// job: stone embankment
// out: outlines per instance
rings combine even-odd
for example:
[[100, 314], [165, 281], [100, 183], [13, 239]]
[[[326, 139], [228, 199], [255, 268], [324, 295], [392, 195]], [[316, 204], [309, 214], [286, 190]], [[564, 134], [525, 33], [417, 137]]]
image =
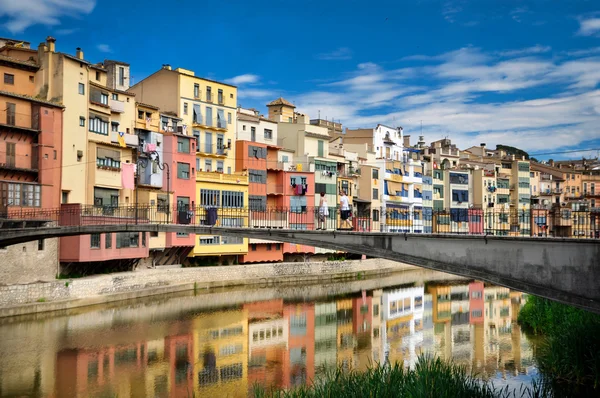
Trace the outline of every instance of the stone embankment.
[[278, 263], [243, 265], [187, 268], [152, 269], [112, 274], [25, 284], [0, 285], [0, 317], [66, 309], [84, 306], [195, 289], [207, 289], [221, 287], [241, 286], [272, 287], [276, 285], [311, 284], [326, 284], [338, 281], [382, 277], [396, 272], [416, 268], [410, 265], [382, 259], [295, 263]]

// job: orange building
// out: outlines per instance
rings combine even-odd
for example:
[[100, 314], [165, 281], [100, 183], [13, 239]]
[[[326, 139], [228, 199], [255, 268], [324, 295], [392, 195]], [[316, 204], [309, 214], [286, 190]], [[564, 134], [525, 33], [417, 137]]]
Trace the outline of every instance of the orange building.
[[283, 315], [289, 327], [288, 352], [284, 359], [283, 372], [283, 386], [287, 388], [303, 385], [313, 379], [315, 374], [314, 359], [315, 335], [314, 331], [315, 321], [315, 311], [314, 304], [303, 303], [286, 305], [283, 310]]

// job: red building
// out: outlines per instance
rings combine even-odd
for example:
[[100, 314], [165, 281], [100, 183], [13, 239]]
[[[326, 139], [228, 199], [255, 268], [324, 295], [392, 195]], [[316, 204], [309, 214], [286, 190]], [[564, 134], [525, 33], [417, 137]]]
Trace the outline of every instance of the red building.
[[291, 304], [285, 306], [283, 310], [283, 317], [287, 320], [289, 329], [288, 352], [284, 359], [283, 374], [283, 386], [286, 388], [302, 385], [314, 379], [315, 371], [314, 363], [315, 331], [315, 313], [314, 304]]

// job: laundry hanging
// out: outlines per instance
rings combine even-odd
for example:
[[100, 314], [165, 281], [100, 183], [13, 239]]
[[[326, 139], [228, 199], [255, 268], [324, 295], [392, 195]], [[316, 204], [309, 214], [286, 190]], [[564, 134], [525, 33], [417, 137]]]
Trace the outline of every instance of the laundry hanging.
[[121, 165], [122, 187], [125, 189], [134, 189], [135, 187], [134, 181], [135, 167], [136, 165], [132, 163], [122, 163]]

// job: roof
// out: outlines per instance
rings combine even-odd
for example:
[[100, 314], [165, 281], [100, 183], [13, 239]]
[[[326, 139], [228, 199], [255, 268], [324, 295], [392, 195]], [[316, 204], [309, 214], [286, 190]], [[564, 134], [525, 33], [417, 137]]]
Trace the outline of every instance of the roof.
[[237, 113], [238, 120], [242, 120], [246, 121], [259, 123], [259, 117], [257, 116], [248, 115], [243, 113]]
[[8, 62], [19, 65], [25, 66], [31, 68], [39, 69], [39, 65], [37, 65], [37, 63], [33, 61], [24, 61], [19, 59], [4, 55], [0, 54], [0, 61]]
[[267, 104], [267, 106], [273, 106], [282, 105], [289, 106], [293, 108], [296, 108], [295, 105], [281, 97], [279, 97], [279, 98]]
[[3, 95], [11, 97], [16, 98], [27, 100], [38, 103], [46, 105], [60, 108], [64, 108], [64, 106], [58, 103], [44, 100], [25, 95], [17, 94], [11, 92], [3, 91], [0, 90], [0, 95]]
[[92, 63], [88, 61], [83, 59], [80, 59], [76, 57], [66, 53], [59, 52], [56, 54], [59, 54], [65, 57], [66, 58], [68, 58], [77, 62], [80, 62], [89, 65]]
[[115, 64], [126, 66], [130, 66], [130, 64], [122, 61], [106, 59], [102, 62], [105, 64], [109, 63], [110, 64], [114, 63]]
[[89, 84], [93, 86], [104, 90], [122, 94], [134, 97], [135, 95], [135, 93], [124, 91], [108, 87], [100, 84], [93, 81], [90, 81]]
[[136, 105], [143, 107], [144, 107], [152, 109], [159, 110], [159, 107], [152, 105], [140, 102], [136, 102]]
[[170, 69], [160, 68], [160, 69], [134, 84], [134, 85], [130, 87], [134, 87], [142, 83], [146, 80], [155, 75], [160, 73], [167, 72], [176, 73], [176, 74], [210, 82], [227, 86], [237, 89], [237, 86], [230, 84], [210, 79], [203, 77], [192, 75], [180, 72], [175, 69]]

